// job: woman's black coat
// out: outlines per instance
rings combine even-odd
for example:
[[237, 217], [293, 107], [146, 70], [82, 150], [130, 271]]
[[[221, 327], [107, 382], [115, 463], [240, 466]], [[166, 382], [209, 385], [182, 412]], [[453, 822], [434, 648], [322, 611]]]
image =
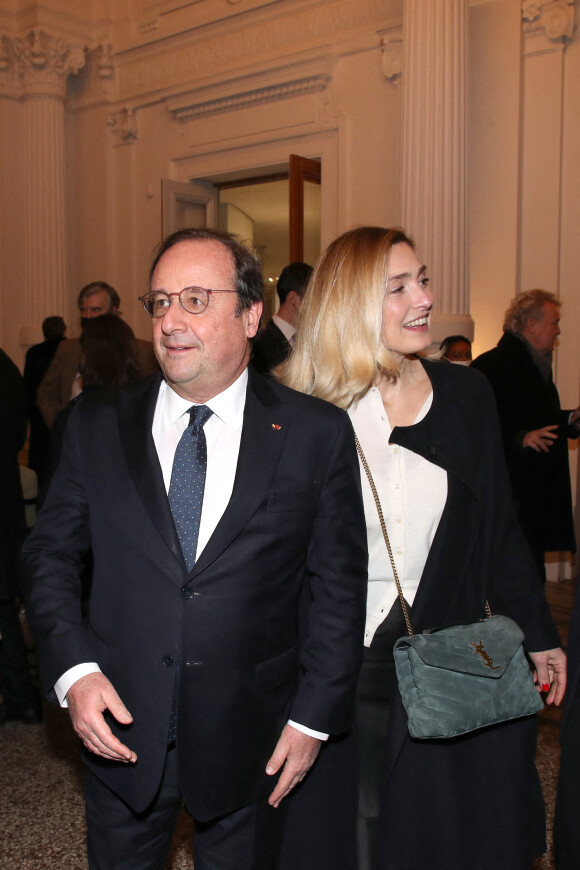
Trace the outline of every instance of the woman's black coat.
[[[468, 369], [443, 362], [423, 362], [433, 386], [433, 404], [425, 419], [413, 426], [394, 429], [390, 440], [419, 454], [448, 472], [448, 498], [411, 611], [414, 631], [474, 621], [483, 616], [486, 597], [493, 612], [509, 615], [523, 628], [527, 650], [537, 651], [559, 647], [559, 639], [532, 559], [515, 516], [492, 392], [484, 377]], [[529, 870], [534, 857], [545, 850], [545, 817], [539, 779], [534, 763], [536, 740], [536, 717], [484, 729], [464, 737], [441, 741], [417, 741], [408, 736], [405, 713], [399, 700], [392, 713], [384, 801], [381, 870], [497, 870]]]
[[[423, 421], [413, 426], [393, 429], [390, 441], [408, 448], [443, 468], [448, 473], [448, 497], [411, 612], [414, 631], [474, 621], [483, 617], [486, 597], [493, 611], [513, 617], [524, 630], [527, 649], [536, 652], [561, 645], [530, 553], [516, 519], [504, 458], [494, 398], [487, 380], [477, 372], [445, 362], [423, 361], [433, 387], [433, 405]], [[381, 820], [382, 840], [376, 870], [529, 870], [535, 857], [545, 850], [545, 814], [539, 779], [534, 763], [537, 725], [535, 716], [496, 726], [454, 740], [420, 741], [409, 738], [404, 709], [399, 697], [393, 706], [389, 722], [388, 762], [384, 774], [384, 803]], [[356, 863], [353, 846], [356, 793], [350, 745], [352, 736], [324, 748], [311, 772], [289, 803], [283, 870], [354, 870]]]

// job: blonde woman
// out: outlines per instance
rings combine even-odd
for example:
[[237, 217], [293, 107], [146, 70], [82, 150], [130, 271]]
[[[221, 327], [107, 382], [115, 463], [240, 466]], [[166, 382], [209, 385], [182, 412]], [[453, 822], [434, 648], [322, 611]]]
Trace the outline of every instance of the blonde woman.
[[[347, 409], [374, 477], [414, 630], [471, 622], [483, 617], [486, 598], [494, 612], [508, 614], [522, 627], [538, 685], [548, 703], [560, 704], [565, 688], [565, 658], [533, 562], [515, 518], [492, 395], [486, 380], [473, 370], [422, 357], [431, 345], [430, 322], [433, 300], [426, 269], [404, 231], [361, 226], [342, 235], [324, 253], [312, 278], [302, 311], [295, 349], [283, 373], [286, 384]], [[535, 857], [545, 850], [545, 822], [543, 801], [535, 763], [536, 717], [528, 717], [451, 740], [421, 741], [410, 739], [397, 685], [392, 652], [394, 640], [407, 633], [370, 486], [361, 468], [369, 550], [369, 580], [364, 662], [358, 686], [357, 725], [360, 755], [359, 821], [359, 870], [530, 870]]]

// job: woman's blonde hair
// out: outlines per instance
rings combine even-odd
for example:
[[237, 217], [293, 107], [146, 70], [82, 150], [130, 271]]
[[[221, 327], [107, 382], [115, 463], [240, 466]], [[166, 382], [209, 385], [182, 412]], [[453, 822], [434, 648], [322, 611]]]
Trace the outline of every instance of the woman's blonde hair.
[[399, 228], [389, 229], [364, 225], [348, 231], [331, 243], [321, 257], [310, 280], [300, 315], [295, 347], [289, 359], [276, 373], [284, 383], [297, 390], [320, 397], [346, 409], [372, 386], [379, 371], [391, 376], [397, 374], [397, 363], [381, 341], [382, 309], [387, 282], [391, 248], [400, 242], [415, 248], [412, 240]]

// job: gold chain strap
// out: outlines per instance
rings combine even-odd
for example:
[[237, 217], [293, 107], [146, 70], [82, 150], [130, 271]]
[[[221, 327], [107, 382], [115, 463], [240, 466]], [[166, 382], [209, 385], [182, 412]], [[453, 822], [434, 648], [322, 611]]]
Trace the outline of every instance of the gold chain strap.
[[[368, 464], [357, 435], [355, 434], [355, 439], [357, 451], [368, 479], [375, 502], [383, 535], [386, 545], [392, 568], [399, 598], [403, 611], [406, 625], [409, 636], [413, 636], [414, 633], [412, 628], [406, 600], [403, 595], [402, 589], [396, 568], [381, 506], [377, 490]], [[485, 605], [486, 617], [491, 618], [492, 614], [487, 599]]]
[[407, 605], [403, 595], [402, 589], [395, 564], [383, 514], [380, 502], [371, 472], [357, 435], [355, 434], [355, 439], [357, 451], [369, 482], [376, 506], [383, 535], [386, 545], [391, 564], [399, 598], [402, 607], [406, 625], [409, 636], [414, 634], [411, 623]]

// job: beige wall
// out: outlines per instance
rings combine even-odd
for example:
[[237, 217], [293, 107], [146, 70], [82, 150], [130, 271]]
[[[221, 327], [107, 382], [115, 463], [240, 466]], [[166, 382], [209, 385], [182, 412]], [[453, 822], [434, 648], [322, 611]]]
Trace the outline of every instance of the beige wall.
[[[250, 0], [241, 5], [209, 0], [201, 3], [143, 0], [85, 3], [81, 15], [74, 0], [48, 0], [35, 17], [36, 4], [15, 4], [0, 11], [2, 32], [24, 36], [35, 25], [86, 45], [85, 67], [69, 79], [66, 112], [66, 158], [69, 309], [64, 314], [74, 333], [78, 324], [74, 300], [82, 284], [101, 277], [119, 288], [124, 315], [140, 337], [150, 331], [136, 298], [144, 290], [148, 263], [161, 234], [161, 179], [222, 178], [228, 173], [280, 167], [291, 152], [322, 159], [322, 245], [342, 230], [360, 223], [394, 224], [400, 221], [401, 130], [402, 88], [399, 76], [388, 79], [382, 67], [382, 37], [402, 37], [403, 0], [335, 0], [280, 3]], [[579, 129], [580, 46], [578, 36], [555, 42], [540, 32], [535, 52], [523, 32], [521, 0], [471, 0], [469, 23], [470, 88], [469, 93], [470, 311], [475, 323], [475, 351], [479, 353], [497, 343], [505, 307], [518, 288], [542, 282], [562, 297], [564, 333], [557, 361], [557, 382], [565, 404], [575, 404], [578, 394], [577, 337], [580, 333], [580, 303], [575, 281], [579, 265], [580, 186]], [[24, 224], [34, 218], [24, 213], [22, 195], [26, 162], [22, 126], [23, 106], [14, 82], [0, 71], [0, 123], [9, 133], [0, 144], [0, 192], [4, 206], [1, 235], [0, 344], [21, 364], [25, 348], [19, 344], [20, 308], [16, 293], [22, 271]], [[111, 76], [104, 72], [101, 45], [110, 43]], [[319, 84], [309, 90], [299, 83], [309, 76]]]

